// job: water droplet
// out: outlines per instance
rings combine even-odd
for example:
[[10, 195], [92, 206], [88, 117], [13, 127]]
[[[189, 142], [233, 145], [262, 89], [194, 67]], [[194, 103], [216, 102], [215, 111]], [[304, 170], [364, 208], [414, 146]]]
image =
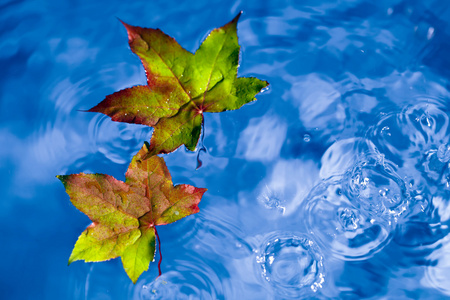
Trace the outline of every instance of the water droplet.
[[260, 91], [260, 94], [266, 92], [270, 90], [270, 86], [268, 86], [264, 88]]
[[433, 27], [429, 27], [427, 33], [427, 39], [429, 40], [433, 38], [435, 30]]
[[350, 201], [357, 207], [365, 210], [370, 214], [384, 219], [395, 218], [403, 214], [405, 210], [405, 206], [409, 203], [410, 197], [408, 190], [405, 183], [393, 170], [389, 161], [385, 161], [382, 165], [375, 161], [362, 164], [362, 163], [357, 164], [355, 168], [347, 173], [344, 188], [349, 197]]
[[260, 265], [262, 277], [273, 286], [276, 293], [283, 297], [305, 297], [308, 293], [315, 292], [322, 287], [324, 280], [323, 258], [319, 250], [309, 238], [303, 236], [287, 233], [274, 233], [268, 239], [268, 241], [263, 243], [264, 247], [261, 251], [262, 255], [256, 257], [256, 261]]
[[[349, 192], [344, 188], [347, 179], [343, 176], [335, 176], [321, 183], [311, 190], [311, 192], [305, 200], [302, 215], [308, 216], [305, 219], [307, 231], [313, 233], [320, 245], [334, 256], [344, 260], [362, 260], [367, 258], [384, 248], [392, 236], [393, 226], [389, 225], [389, 221], [382, 218], [375, 220], [374, 213], [368, 213], [361, 205], [357, 207], [350, 197]], [[366, 182], [370, 187], [370, 182], [363, 179], [357, 182]], [[343, 192], [336, 192], [341, 189]]]
[[258, 200], [263, 203], [266, 208], [271, 209], [276, 209], [282, 213], [286, 212], [285, 211], [285, 209], [284, 205], [285, 201], [280, 199], [280, 197], [275, 193], [267, 186], [266, 186], [262, 193], [258, 196]]
[[427, 115], [423, 115], [425, 116], [422, 116], [421, 121], [424, 124], [426, 124], [426, 126], [430, 127], [432, 126], [432, 122], [431, 118]]
[[320, 290], [318, 289], [324, 287], [321, 285], [325, 282], [325, 278], [324, 274], [320, 273], [319, 272], [318, 280], [311, 285], [311, 290], [314, 292], [318, 292], [316, 291]]
[[358, 227], [359, 221], [360, 221], [357, 215], [357, 212], [349, 208], [340, 208], [339, 210], [338, 208], [339, 221], [343, 229], [347, 231], [352, 231], [357, 229]]
[[386, 135], [391, 136], [391, 134], [392, 133], [388, 132], [390, 128], [388, 127], [390, 126], [384, 126], [381, 131], [381, 134], [385, 134]]

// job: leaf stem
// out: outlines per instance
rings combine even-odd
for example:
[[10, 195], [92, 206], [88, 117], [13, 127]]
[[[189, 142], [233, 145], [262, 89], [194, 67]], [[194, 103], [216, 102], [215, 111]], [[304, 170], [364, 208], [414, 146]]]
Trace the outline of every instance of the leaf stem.
[[201, 130], [200, 145], [200, 149], [198, 150], [197, 159], [197, 166], [196, 170], [198, 170], [202, 165], [203, 164], [200, 158], [201, 151], [202, 152], [207, 152], [205, 147], [204, 144], [204, 137], [205, 133], [204, 126], [204, 118], [202, 118]]
[[156, 277], [158, 278], [162, 275], [161, 268], [162, 259], [161, 246], [160, 238], [158, 233], [156, 229], [156, 227], [154, 227], [156, 238], [157, 236], [158, 243], [158, 247], [160, 258], [158, 263], [158, 267], [159, 275]]

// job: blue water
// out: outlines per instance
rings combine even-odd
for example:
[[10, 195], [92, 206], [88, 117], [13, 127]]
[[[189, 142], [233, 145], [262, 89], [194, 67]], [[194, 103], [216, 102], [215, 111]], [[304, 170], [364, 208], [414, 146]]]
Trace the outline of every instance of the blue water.
[[[437, 0], [323, 1], [110, 1], [0, 1], [0, 253], [1, 261], [0, 299], [340, 299], [450, 299], [450, 105], [450, 2]], [[256, 76], [271, 83], [270, 89], [259, 95], [257, 101], [237, 111], [205, 115], [204, 153], [192, 153], [182, 149], [165, 157], [175, 183], [185, 183], [208, 188], [198, 214], [159, 228], [163, 258], [161, 278], [154, 262], [134, 286], [126, 275], [119, 259], [101, 263], [66, 263], [77, 238], [91, 221], [73, 207], [56, 175], [83, 172], [107, 173], [123, 180], [127, 166], [144, 141], [150, 139], [151, 128], [113, 122], [106, 116], [78, 111], [93, 107], [109, 93], [145, 82], [145, 73], [137, 57], [129, 49], [125, 30], [117, 18], [134, 25], [160, 28], [189, 50], [194, 52], [210, 30], [230, 21], [241, 10], [245, 11], [237, 27], [242, 48], [239, 76]], [[197, 155], [204, 165], [196, 171]]]

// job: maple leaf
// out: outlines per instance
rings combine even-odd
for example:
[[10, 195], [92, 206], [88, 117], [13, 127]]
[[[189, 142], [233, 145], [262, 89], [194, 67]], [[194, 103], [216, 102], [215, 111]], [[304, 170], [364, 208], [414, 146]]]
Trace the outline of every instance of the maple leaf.
[[143, 147], [133, 158], [126, 173], [126, 182], [120, 181], [111, 176], [102, 174], [83, 174], [61, 175], [57, 176], [63, 183], [73, 205], [92, 219], [92, 224], [79, 236], [69, 260], [69, 264], [80, 259], [87, 262], [104, 261], [121, 256], [124, 268], [131, 280], [135, 283], [140, 275], [147, 270], [155, 254], [155, 236], [158, 237], [155, 226], [171, 223], [199, 211], [198, 205], [206, 189], [184, 184], [173, 186], [171, 176], [163, 158], [156, 156], [148, 156], [149, 144], [145, 142]]
[[254, 78], [237, 77], [240, 47], [238, 43], [237, 30], [237, 24], [241, 12], [232, 21], [222, 27], [213, 30], [194, 54], [181, 47], [175, 40], [158, 29], [135, 27], [122, 22], [127, 29], [130, 47], [133, 52], [138, 55], [146, 71], [148, 85], [131, 87], [109, 95], [100, 103], [88, 111], [102, 113], [109, 116], [115, 121], [142, 124], [154, 127], [154, 131], [151, 138], [149, 155], [172, 152], [183, 144], [190, 150], [194, 151], [198, 142], [203, 121], [203, 112], [219, 112], [238, 109], [246, 103], [256, 100], [254, 96], [269, 84], [267, 82]]

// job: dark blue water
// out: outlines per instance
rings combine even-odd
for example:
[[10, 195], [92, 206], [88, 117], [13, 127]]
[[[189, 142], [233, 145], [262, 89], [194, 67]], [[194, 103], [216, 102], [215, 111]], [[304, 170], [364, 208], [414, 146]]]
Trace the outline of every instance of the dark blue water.
[[[437, 0], [407, 1], [274, 1], [14, 1], [0, 0], [0, 252], [1, 262], [0, 289], [1, 299], [291, 299], [306, 298], [329, 299], [450, 299], [450, 116], [450, 2]], [[210, 30], [229, 21], [241, 10], [245, 11], [237, 28], [242, 48], [239, 76], [256, 76], [271, 83], [270, 89], [258, 96], [258, 101], [237, 111], [205, 115], [203, 166], [197, 170], [197, 154], [181, 149], [165, 157], [175, 183], [186, 183], [209, 188], [200, 205], [201, 212], [158, 230], [162, 241], [163, 274], [158, 280], [155, 262], [134, 286], [126, 275], [119, 260], [91, 264], [78, 262], [66, 266], [76, 238], [91, 221], [73, 207], [56, 175], [83, 172], [107, 173], [123, 180], [127, 166], [144, 141], [150, 139], [151, 128], [113, 122], [106, 116], [78, 111], [92, 107], [109, 94], [123, 88], [145, 83], [145, 73], [137, 57], [128, 49], [126, 33], [117, 18], [134, 25], [160, 28], [189, 50], [194, 52]]]

